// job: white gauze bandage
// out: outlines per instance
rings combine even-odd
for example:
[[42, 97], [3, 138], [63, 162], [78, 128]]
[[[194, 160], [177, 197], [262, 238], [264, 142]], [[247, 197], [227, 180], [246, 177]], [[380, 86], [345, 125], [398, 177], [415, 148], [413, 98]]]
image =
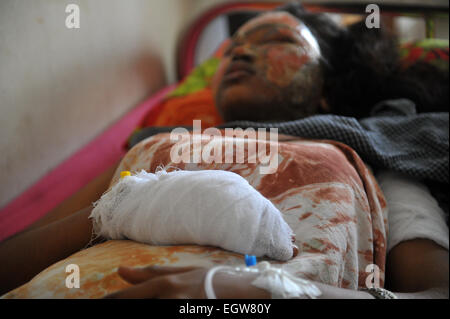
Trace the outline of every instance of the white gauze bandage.
[[293, 257], [292, 230], [284, 220], [279, 210], [239, 175], [231, 172], [217, 170], [185, 171], [181, 170], [170, 172], [162, 170], [154, 174], [142, 171], [135, 175], [124, 177], [97, 201], [90, 216], [93, 220], [95, 233], [109, 239], [129, 239], [153, 245], [171, 245], [188, 244], [209, 245], [244, 254], [251, 254], [259, 257], [264, 256], [278, 260], [286, 261]]

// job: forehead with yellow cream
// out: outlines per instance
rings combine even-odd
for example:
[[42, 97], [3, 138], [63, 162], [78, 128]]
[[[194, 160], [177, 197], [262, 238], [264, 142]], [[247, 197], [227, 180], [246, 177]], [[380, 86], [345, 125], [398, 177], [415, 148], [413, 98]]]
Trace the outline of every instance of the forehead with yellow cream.
[[263, 27], [285, 27], [290, 29], [293, 33], [295, 35], [299, 37], [311, 47], [315, 53], [316, 58], [320, 56], [320, 48], [317, 41], [307, 26], [301, 21], [292, 15], [286, 12], [270, 12], [257, 17], [249, 21], [238, 30], [234, 38], [236, 40], [243, 40], [253, 32]]

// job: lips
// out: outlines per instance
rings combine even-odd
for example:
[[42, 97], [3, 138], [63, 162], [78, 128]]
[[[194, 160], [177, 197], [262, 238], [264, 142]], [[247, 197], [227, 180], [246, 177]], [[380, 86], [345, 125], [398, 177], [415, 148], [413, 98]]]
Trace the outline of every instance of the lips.
[[238, 61], [236, 62], [232, 62], [227, 69], [224, 75], [224, 80], [235, 80], [244, 77], [249, 76], [254, 74], [255, 72], [251, 66], [248, 63], [244, 62]]

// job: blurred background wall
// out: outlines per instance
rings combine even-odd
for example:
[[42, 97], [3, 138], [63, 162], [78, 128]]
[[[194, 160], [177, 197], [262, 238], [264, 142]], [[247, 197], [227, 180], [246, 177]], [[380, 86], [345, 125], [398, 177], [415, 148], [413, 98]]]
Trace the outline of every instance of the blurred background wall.
[[[174, 54], [176, 36], [180, 28], [181, 18], [184, 11], [183, 3], [178, 0], [0, 0], [0, 180], [2, 180], [0, 192], [0, 208], [104, 130], [146, 97], [174, 79]], [[81, 12], [80, 29], [67, 29], [65, 25], [66, 16], [65, 9], [69, 3], [78, 4]]]

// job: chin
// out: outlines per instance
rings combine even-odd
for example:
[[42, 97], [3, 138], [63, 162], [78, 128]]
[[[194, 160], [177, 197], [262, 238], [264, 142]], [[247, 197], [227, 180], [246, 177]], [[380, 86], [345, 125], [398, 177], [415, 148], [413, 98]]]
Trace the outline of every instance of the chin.
[[247, 102], [251, 102], [255, 97], [255, 89], [250, 86], [243, 83], [238, 83], [234, 84], [230, 84], [221, 89], [220, 98], [224, 103], [228, 105], [239, 104]]
[[273, 103], [258, 103], [254, 101], [246, 100], [239, 100], [235, 99], [232, 104], [230, 100], [228, 104], [223, 105], [220, 111], [225, 122], [235, 121], [239, 120], [256, 121], [268, 121], [273, 120], [275, 111]]
[[[229, 113], [235, 114], [239, 114], [238, 110], [242, 110], [245, 113], [257, 111], [259, 105], [267, 100], [261, 92], [265, 91], [257, 87], [248, 83], [243, 82], [230, 83], [223, 85], [217, 95], [217, 104], [220, 112], [225, 115]], [[231, 120], [239, 120], [236, 117]]]

